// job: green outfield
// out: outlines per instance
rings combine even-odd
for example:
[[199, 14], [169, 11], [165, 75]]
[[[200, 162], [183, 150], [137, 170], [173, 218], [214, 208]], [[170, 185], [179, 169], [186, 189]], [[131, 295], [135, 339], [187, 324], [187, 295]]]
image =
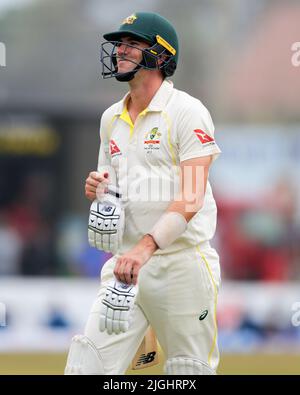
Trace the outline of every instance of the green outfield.
[[[227, 354], [222, 356], [219, 368], [218, 373], [223, 375], [234, 374], [300, 374], [300, 355], [274, 354], [257, 354], [229, 355]], [[48, 354], [43, 353], [17, 354], [0, 354], [0, 374], [21, 374], [25, 375], [36, 374], [44, 374], [48, 375], [55, 374], [59, 375], [63, 373], [66, 358], [66, 354], [58, 354], [54, 353]], [[155, 367], [137, 371], [128, 370], [126, 374], [135, 374], [152, 375], [163, 374], [162, 368], [164, 360], [161, 358], [160, 364]]]

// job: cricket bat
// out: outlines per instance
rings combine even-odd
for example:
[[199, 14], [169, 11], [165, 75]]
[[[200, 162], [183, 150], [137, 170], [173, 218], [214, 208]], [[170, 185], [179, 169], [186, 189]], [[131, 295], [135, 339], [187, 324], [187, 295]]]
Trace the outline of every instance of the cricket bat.
[[157, 341], [155, 333], [150, 325], [145, 335], [132, 361], [131, 368], [135, 370], [147, 368], [155, 365], [159, 363], [158, 352]]

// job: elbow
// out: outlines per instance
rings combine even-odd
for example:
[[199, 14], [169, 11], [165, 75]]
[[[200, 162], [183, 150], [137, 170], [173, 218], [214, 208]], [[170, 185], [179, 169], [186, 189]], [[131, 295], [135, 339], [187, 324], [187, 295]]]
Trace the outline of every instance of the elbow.
[[185, 206], [184, 208], [185, 212], [190, 219], [195, 215], [203, 208], [204, 204], [204, 195], [203, 197], [201, 196], [200, 198], [194, 199], [190, 201], [185, 201]]

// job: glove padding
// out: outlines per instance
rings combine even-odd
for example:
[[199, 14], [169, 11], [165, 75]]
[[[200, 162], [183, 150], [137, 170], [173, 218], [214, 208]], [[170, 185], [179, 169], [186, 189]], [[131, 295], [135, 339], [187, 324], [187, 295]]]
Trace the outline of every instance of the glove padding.
[[131, 284], [125, 284], [114, 279], [108, 284], [104, 300], [103, 298], [100, 314], [100, 331], [102, 332], [107, 331], [108, 334], [126, 332], [129, 328], [131, 320], [133, 308], [138, 287]]
[[108, 252], [116, 253], [121, 246], [123, 237], [125, 220], [124, 215], [124, 211], [121, 200], [121, 195], [119, 192], [117, 187], [110, 185], [107, 192], [101, 201], [94, 200], [90, 208], [88, 231], [88, 238], [90, 246]]

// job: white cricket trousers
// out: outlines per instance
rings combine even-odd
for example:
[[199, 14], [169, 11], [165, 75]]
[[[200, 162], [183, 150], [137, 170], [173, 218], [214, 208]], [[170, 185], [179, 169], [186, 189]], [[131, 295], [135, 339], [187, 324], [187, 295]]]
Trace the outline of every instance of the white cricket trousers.
[[207, 364], [216, 371], [219, 361], [219, 354], [217, 340], [217, 324], [216, 319], [217, 299], [220, 283], [220, 272], [219, 257], [215, 250], [207, 244], [190, 248], [166, 255], [155, 255], [140, 269], [138, 280], [139, 289], [133, 313], [133, 319], [129, 330], [124, 333], [110, 335], [99, 330], [99, 321], [101, 305], [101, 301], [104, 296], [107, 284], [113, 277], [113, 272], [117, 256], [113, 257], [106, 262], [102, 268], [100, 289], [91, 310], [85, 329], [85, 335], [91, 339], [97, 348], [102, 358], [104, 364], [105, 374], [124, 374], [131, 362], [140, 344], [149, 325], [153, 327], [165, 355], [166, 359], [178, 356], [196, 358]]

